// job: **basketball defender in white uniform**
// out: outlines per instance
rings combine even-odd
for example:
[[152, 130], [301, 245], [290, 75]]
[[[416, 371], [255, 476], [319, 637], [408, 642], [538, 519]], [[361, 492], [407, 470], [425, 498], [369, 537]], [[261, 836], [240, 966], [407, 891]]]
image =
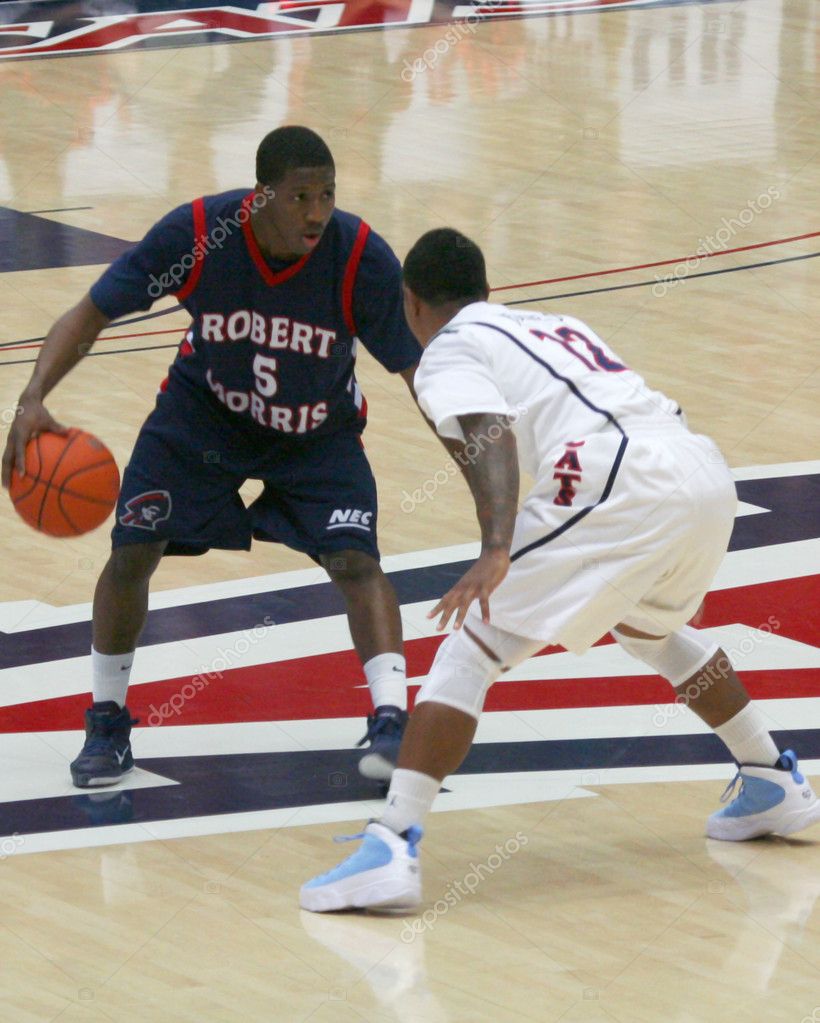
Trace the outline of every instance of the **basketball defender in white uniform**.
[[[450, 228], [423, 235], [403, 265], [407, 321], [425, 350], [414, 379], [419, 404], [462, 469], [475, 499], [482, 540], [480, 558], [431, 613], [442, 630], [453, 615], [455, 630], [443, 643], [416, 700], [381, 820], [367, 824], [359, 850], [337, 867], [302, 886], [300, 905], [316, 912], [368, 906], [411, 907], [421, 900], [418, 846], [423, 821], [445, 777], [459, 766], [470, 746], [487, 690], [499, 675], [551, 643], [581, 655], [608, 631], [626, 651], [661, 674], [724, 742], [739, 765], [740, 795], [707, 820], [709, 838], [739, 841], [769, 833], [792, 834], [820, 819], [820, 803], [799, 770], [793, 750], [780, 753], [722, 649], [691, 625], [725, 553], [735, 516], [736, 488], [722, 456], [710, 438], [690, 433], [676, 404], [651, 388], [584, 324], [572, 317], [515, 311], [489, 302], [483, 257], [475, 244]], [[518, 512], [519, 465], [536, 480]]]

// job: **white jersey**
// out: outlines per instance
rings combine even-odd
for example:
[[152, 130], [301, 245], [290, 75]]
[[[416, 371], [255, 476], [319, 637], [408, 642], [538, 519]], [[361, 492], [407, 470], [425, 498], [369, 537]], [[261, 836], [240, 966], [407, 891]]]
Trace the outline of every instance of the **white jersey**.
[[467, 305], [440, 331], [425, 350], [414, 378], [419, 404], [441, 436], [465, 441], [456, 417], [472, 413], [490, 413], [509, 418], [515, 434], [522, 468], [537, 478], [543, 471], [552, 473], [555, 450], [611, 427], [627, 435], [632, 427], [668, 426], [682, 419], [676, 402], [647, 386], [588, 326], [573, 317], [514, 310], [499, 304], [480, 302]]

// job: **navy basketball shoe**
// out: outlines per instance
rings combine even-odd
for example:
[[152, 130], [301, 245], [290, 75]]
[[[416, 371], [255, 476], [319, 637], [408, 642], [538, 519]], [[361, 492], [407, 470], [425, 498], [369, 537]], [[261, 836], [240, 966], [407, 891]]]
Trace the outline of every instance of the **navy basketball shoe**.
[[408, 712], [394, 706], [386, 705], [376, 709], [375, 713], [367, 718], [367, 732], [356, 746], [360, 747], [369, 742], [368, 747], [358, 763], [359, 772], [366, 778], [383, 781], [389, 781], [396, 766], [399, 750], [408, 719]]
[[114, 784], [134, 768], [130, 739], [131, 726], [137, 723], [137, 719], [132, 719], [127, 707], [120, 708], [113, 700], [94, 704], [85, 713], [86, 741], [78, 757], [71, 763], [70, 769], [74, 785], [80, 789]]

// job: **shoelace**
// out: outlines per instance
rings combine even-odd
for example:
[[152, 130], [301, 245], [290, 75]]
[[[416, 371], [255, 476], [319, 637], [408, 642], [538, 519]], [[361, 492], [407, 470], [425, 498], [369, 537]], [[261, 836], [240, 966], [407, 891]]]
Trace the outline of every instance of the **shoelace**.
[[[405, 839], [408, 844], [411, 855], [421, 839], [423, 832], [421, 828], [413, 824], [406, 832], [399, 836]], [[334, 842], [339, 844], [366, 838], [365, 832], [361, 832], [353, 835], [340, 835], [332, 837]], [[372, 820], [367, 823], [373, 823]]]
[[389, 725], [399, 726], [399, 721], [390, 714], [383, 714], [368, 717], [368, 725], [367, 732], [357, 744], [357, 749], [386, 730]]
[[333, 837], [333, 842], [339, 844], [360, 839], [364, 839], [366, 833], [362, 832], [361, 833], [350, 835], [339, 835]]
[[741, 776], [741, 772], [739, 770], [726, 788], [720, 798], [720, 802], [724, 803], [728, 801], [739, 780], [741, 781], [741, 787], [738, 794], [738, 798], [742, 797], [744, 787]]
[[[89, 755], [95, 755], [108, 753], [112, 739], [111, 731], [96, 730], [88, 737], [84, 745], [83, 750], [84, 754]], [[135, 718], [131, 718], [129, 714], [129, 721], [131, 726], [137, 725], [141, 719]]]
[[97, 736], [88, 740], [85, 745], [83, 751], [87, 755], [94, 755], [109, 753], [110, 743], [110, 738]]

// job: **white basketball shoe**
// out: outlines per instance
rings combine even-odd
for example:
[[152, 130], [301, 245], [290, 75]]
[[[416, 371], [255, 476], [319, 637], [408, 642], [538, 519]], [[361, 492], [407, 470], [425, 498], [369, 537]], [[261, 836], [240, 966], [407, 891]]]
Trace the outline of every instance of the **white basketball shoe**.
[[336, 841], [364, 839], [358, 850], [327, 873], [317, 876], [302, 886], [300, 893], [301, 908], [314, 912], [327, 912], [347, 909], [374, 908], [386, 910], [411, 909], [421, 902], [421, 878], [417, 845], [423, 833], [421, 828], [413, 826], [401, 835], [372, 820], [366, 827], [363, 833], [338, 839]]
[[792, 750], [782, 753], [774, 767], [741, 765], [736, 776], [724, 792], [720, 801], [728, 801], [739, 779], [741, 783], [739, 794], [727, 806], [708, 817], [706, 833], [709, 838], [730, 841], [743, 841], [769, 834], [790, 835], [820, 821], [820, 803], [810, 784], [798, 770], [797, 757]]

